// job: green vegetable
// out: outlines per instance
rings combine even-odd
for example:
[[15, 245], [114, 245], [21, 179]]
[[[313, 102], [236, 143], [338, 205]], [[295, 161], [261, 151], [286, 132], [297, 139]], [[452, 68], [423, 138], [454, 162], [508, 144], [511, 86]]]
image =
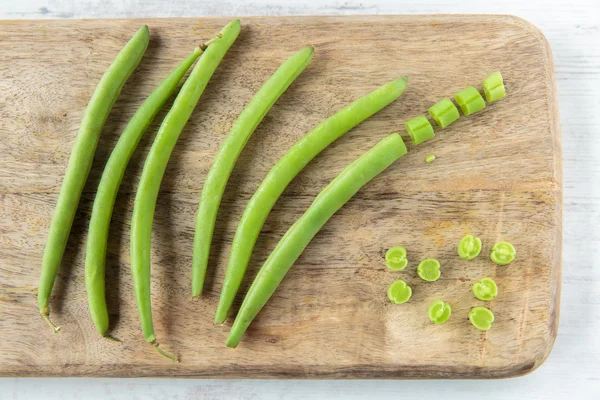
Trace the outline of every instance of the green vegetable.
[[458, 110], [454, 104], [450, 99], [446, 98], [433, 105], [428, 111], [431, 116], [439, 126], [443, 129], [452, 123], [459, 119], [459, 114]]
[[472, 114], [485, 108], [485, 102], [483, 98], [479, 92], [475, 87], [471, 86], [456, 94], [455, 97], [456, 101], [460, 107], [464, 115], [468, 116]]
[[483, 83], [484, 93], [486, 98], [489, 103], [491, 103], [500, 99], [504, 98], [506, 94], [502, 76], [500, 72], [495, 72], [484, 79]]
[[460, 258], [466, 260], [470, 260], [476, 257], [481, 253], [482, 243], [479, 237], [474, 237], [471, 235], [467, 235], [461, 239], [458, 246], [457, 251]]
[[425, 281], [434, 281], [438, 280], [441, 274], [440, 269], [440, 264], [438, 260], [434, 259], [425, 259], [419, 263], [417, 270], [418, 275]]
[[220, 148], [207, 175], [201, 194], [196, 220], [192, 269], [192, 296], [200, 296], [203, 288], [214, 227], [218, 210], [225, 187], [238, 157], [249, 138], [266, 114], [277, 100], [308, 65], [314, 52], [314, 47], [307, 47], [295, 54], [282, 64], [279, 68], [263, 85], [240, 115], [233, 125], [229, 134], [225, 139]]
[[436, 158], [436, 156], [432, 154], [427, 156], [426, 157], [425, 159], [426, 163], [430, 163], [434, 161]]
[[419, 144], [431, 139], [435, 136], [433, 127], [427, 118], [423, 114], [406, 122], [405, 127], [411, 138], [414, 144]]
[[249, 325], [271, 296], [288, 271], [320, 229], [331, 217], [340, 208], [363, 186], [407, 152], [405, 145], [398, 134], [391, 134], [361, 156], [348, 166], [320, 192], [306, 212], [292, 225], [277, 245], [259, 271], [244, 300], [227, 339], [227, 346], [235, 348]]
[[392, 270], [397, 271], [404, 270], [408, 262], [406, 254], [406, 249], [403, 247], [397, 246], [389, 249], [386, 253], [385, 258], [387, 266]]
[[152, 319], [150, 286], [151, 268], [151, 262], [150, 258], [152, 225], [157, 198], [161, 182], [170, 156], [180, 134], [188, 120], [207, 84], [222, 59], [239, 34], [240, 28], [239, 20], [235, 20], [224, 27], [220, 33], [221, 37], [216, 38], [201, 56], [180, 91], [171, 109], [163, 121], [145, 162], [136, 195], [131, 225], [131, 265], [134, 289], [143, 332], [145, 340], [154, 345], [160, 353], [177, 361], [177, 358], [165, 353], [159, 348], [155, 337]]
[[313, 158], [334, 141], [363, 121], [382, 109], [400, 96], [404, 91], [407, 81], [406, 77], [386, 84], [344, 108], [320, 124], [301, 139], [277, 162], [264, 179], [248, 203], [238, 225], [232, 244], [230, 257], [215, 318], [215, 324], [224, 322], [236, 296], [247, 268], [255, 243], [267, 217], [277, 200], [291, 181]]
[[472, 288], [473, 295], [479, 300], [488, 301], [493, 299], [497, 296], [498, 292], [497, 286], [495, 282], [490, 278], [484, 278], [474, 284]]
[[429, 318], [434, 324], [442, 324], [446, 322], [450, 318], [451, 314], [451, 308], [450, 304], [446, 303], [442, 300], [436, 300], [430, 304], [428, 308], [428, 312]]
[[516, 251], [514, 247], [511, 243], [507, 242], [497, 242], [493, 247], [490, 255], [490, 259], [495, 263], [501, 265], [507, 265], [515, 259], [516, 255]]
[[484, 307], [475, 307], [470, 310], [469, 315], [469, 319], [473, 326], [481, 330], [485, 331], [491, 328], [494, 321], [494, 316], [493, 312], [488, 309]]
[[49, 301], [59, 266], [61, 262], [82, 191], [85, 185], [92, 163], [100, 135], [107, 117], [124, 84], [139, 63], [147, 48], [149, 41], [149, 31], [147, 26], [143, 26], [122, 49], [100, 80], [85, 110], [79, 130], [73, 146], [50, 227], [49, 233], [44, 252], [38, 294], [38, 302], [39, 312], [56, 333], [59, 329], [49, 319]]
[[105, 296], [105, 261], [110, 222], [117, 193], [128, 163], [141, 138], [155, 117], [175, 90], [177, 86], [187, 71], [203, 51], [198, 47], [170, 73], [152, 93], [138, 109], [122, 133], [107, 163], [98, 188], [91, 215], [87, 240], [85, 270], [85, 278], [90, 314], [99, 333], [104, 336], [110, 338], [107, 334], [109, 322]]
[[389, 287], [387, 291], [388, 299], [394, 303], [398, 304], [402, 304], [406, 302], [411, 298], [412, 294], [412, 289], [407, 285], [405, 281], [401, 280], [395, 280]]

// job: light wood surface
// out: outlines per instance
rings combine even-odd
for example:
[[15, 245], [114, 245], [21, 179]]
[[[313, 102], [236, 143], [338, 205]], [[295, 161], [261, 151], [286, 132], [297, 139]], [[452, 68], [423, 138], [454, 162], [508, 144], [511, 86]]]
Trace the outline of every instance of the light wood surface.
[[[549, 47], [539, 31], [521, 19], [499, 16], [389, 16], [385, 17], [244, 18], [242, 32], [209, 85], [174, 151], [159, 197], [153, 237], [153, 303], [157, 335], [164, 348], [180, 354], [181, 365], [162, 358], [141, 340], [129, 269], [129, 222], [137, 178], [161, 117], [140, 144], [121, 189], [112, 223], [107, 270], [109, 305], [115, 335], [125, 342], [117, 344], [99, 339], [88, 316], [83, 280], [83, 251], [89, 213], [102, 167], [126, 122], [147, 94], [196, 44], [214, 34], [227, 19], [188, 19], [1, 22], [0, 27], [0, 105], [0, 188], [0, 375], [282, 377], [508, 377], [532, 371], [547, 357], [556, 335], [560, 281], [562, 190], [560, 139], [553, 68]], [[481, 80], [496, 69], [503, 72], [509, 96], [473, 117], [465, 117], [424, 145], [408, 147], [410, 153], [365, 187], [326, 226], [305, 251], [235, 351], [223, 346], [229, 325], [214, 327], [212, 321], [232, 236], [245, 203], [273, 163], [303, 134], [347, 103], [390, 80], [408, 73], [410, 81], [405, 96], [324, 151], [289, 187], [264, 226], [247, 276], [251, 279], [277, 241], [317, 194], [343, 167], [391, 131], [399, 130], [407, 119], [425, 112], [433, 103]], [[120, 47], [143, 22], [150, 26], [152, 42], [145, 58], [126, 86], [107, 122], [54, 292], [51, 311], [63, 331], [53, 336], [36, 312], [35, 295], [42, 251], [62, 176], [84, 107], [98, 80]], [[251, 96], [286, 57], [309, 43], [317, 48], [312, 64], [272, 109], [244, 150], [227, 188], [216, 229], [205, 297], [190, 300], [190, 269], [194, 216], [203, 180], [222, 138]], [[498, 282], [501, 295], [487, 305], [497, 314], [493, 329], [485, 333], [474, 330], [466, 318], [470, 307], [483, 304], [470, 295], [471, 283], [487, 275]], [[457, 241], [466, 233], [478, 234], [485, 244], [480, 258], [470, 262], [461, 261], [454, 252]], [[492, 245], [500, 239], [515, 243], [519, 258], [507, 267], [497, 267], [486, 258]], [[406, 245], [411, 263], [402, 274], [387, 271], [382, 256], [391, 245]], [[399, 307], [386, 302], [385, 289], [395, 279], [404, 279], [414, 288], [412, 301]], [[443, 326], [435, 326], [426, 319], [427, 303], [441, 297], [453, 306], [453, 318]], [[436, 256], [442, 264], [442, 278], [436, 283], [421, 282], [414, 272], [419, 259]], [[423, 157], [433, 152], [438, 159], [427, 165]]]

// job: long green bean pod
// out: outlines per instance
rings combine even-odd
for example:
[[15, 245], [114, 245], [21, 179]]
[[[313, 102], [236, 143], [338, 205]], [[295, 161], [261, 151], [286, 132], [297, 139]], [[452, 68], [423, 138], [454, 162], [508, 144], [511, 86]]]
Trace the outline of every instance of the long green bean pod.
[[92, 211], [87, 238], [85, 269], [85, 280], [90, 314], [98, 332], [103, 336], [110, 338], [107, 334], [109, 326], [109, 320], [105, 295], [105, 265], [109, 228], [115, 200], [127, 166], [140, 140], [157, 114], [163, 107], [195, 60], [199, 57], [203, 50], [198, 46], [194, 51], [175, 68], [154, 90], [138, 109], [122, 133], [106, 165], [99, 184]]
[[239, 20], [235, 20], [224, 27], [220, 33], [220, 37], [214, 40], [200, 57], [174, 102], [173, 106], [163, 121], [145, 162], [136, 195], [131, 225], [131, 265], [134, 288], [143, 334], [146, 341], [154, 345], [159, 352], [167, 357], [177, 360], [174, 356], [164, 353], [157, 345], [152, 318], [150, 289], [151, 283], [151, 232], [156, 202], [161, 182], [172, 151], [183, 129], [196, 105], [208, 82], [228, 50], [238, 36], [240, 29]]
[[44, 250], [38, 294], [38, 302], [39, 312], [56, 333], [59, 329], [49, 319], [49, 301], [59, 266], [61, 262], [81, 195], [91, 168], [99, 138], [108, 115], [128, 78], [133, 72], [141, 60], [149, 43], [149, 31], [147, 26], [143, 26], [129, 41], [118, 54], [99, 82], [85, 110], [79, 130], [73, 146], [51, 223], [47, 241]]
[[236, 347], [245, 331], [255, 317], [272, 295], [286, 274], [312, 239], [337, 210], [341, 208], [359, 189], [405, 154], [408, 150], [399, 134], [392, 134], [385, 138], [349, 165], [321, 191], [307, 210], [287, 231], [261, 268], [250, 288], [244, 300], [227, 339], [227, 347]]
[[234, 166], [240, 154], [248, 140], [266, 114], [277, 100], [308, 65], [314, 52], [314, 47], [307, 47], [296, 53], [282, 64], [278, 69], [262, 86], [234, 123], [229, 134], [225, 139], [215, 157], [204, 184], [197, 212], [194, 242], [192, 273], [192, 296], [201, 296], [204, 283], [213, 233], [218, 210], [224, 190]]
[[251, 255], [260, 232], [272, 208], [285, 189], [293, 179], [313, 158], [334, 141], [363, 121], [382, 109], [401, 96], [405, 89], [407, 82], [407, 76], [386, 84], [342, 109], [320, 124], [301, 139], [277, 162], [264, 179], [247, 205], [238, 225], [232, 244], [230, 256], [215, 318], [215, 323], [223, 323], [227, 317], [245, 274]]

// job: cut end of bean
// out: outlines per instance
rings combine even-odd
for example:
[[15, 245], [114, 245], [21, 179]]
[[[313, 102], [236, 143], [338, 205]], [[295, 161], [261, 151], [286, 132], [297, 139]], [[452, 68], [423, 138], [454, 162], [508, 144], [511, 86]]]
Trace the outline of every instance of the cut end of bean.
[[49, 317], [49, 314], [42, 314], [42, 316], [49, 326], [52, 328], [54, 333], [59, 333], [60, 329], [61, 328], [52, 323]]
[[502, 76], [500, 72], [495, 72], [484, 79], [483, 83], [484, 93], [486, 98], [489, 103], [502, 99], [506, 96], [505, 86], [504, 85]]
[[485, 108], [485, 102], [483, 98], [479, 92], [475, 87], [471, 86], [461, 91], [455, 95], [455, 99], [462, 111], [465, 116], [468, 116]]
[[160, 348], [158, 343], [155, 341], [154, 340], [151, 344], [156, 350], [158, 353], [167, 358], [173, 361], [178, 363], [180, 362], [177, 356], [171, 354], [166, 352]]
[[436, 156], [432, 154], [427, 156], [426, 155], [425, 161], [426, 163], [430, 163], [434, 161], [436, 158]]
[[452, 123], [459, 119], [460, 116], [458, 110], [454, 104], [450, 99], [446, 98], [437, 103], [431, 107], [428, 111], [431, 116], [439, 126], [443, 129], [450, 125]]
[[230, 337], [228, 337], [226, 341], [226, 346], [229, 348], [235, 348], [237, 347], [239, 343], [239, 339], [237, 340]]
[[415, 144], [419, 144], [431, 139], [435, 136], [433, 127], [427, 118], [423, 114], [406, 122], [405, 124], [405, 128], [409, 134], [413, 143]]

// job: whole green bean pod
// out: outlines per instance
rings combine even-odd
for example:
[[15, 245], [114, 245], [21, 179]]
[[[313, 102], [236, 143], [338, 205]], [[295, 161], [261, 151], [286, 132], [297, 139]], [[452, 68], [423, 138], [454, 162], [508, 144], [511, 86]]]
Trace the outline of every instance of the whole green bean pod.
[[287, 186], [293, 179], [313, 158], [334, 141], [363, 121], [382, 109], [401, 96], [405, 89], [407, 82], [407, 76], [388, 83], [350, 104], [320, 124], [301, 139], [277, 162], [264, 179], [247, 205], [238, 225], [232, 244], [230, 256], [215, 318], [215, 323], [223, 323], [227, 317], [245, 274], [251, 255], [260, 232], [272, 208]]
[[262, 86], [234, 123], [229, 134], [225, 139], [216, 155], [205, 181], [202, 191], [197, 213], [194, 243], [192, 271], [192, 296], [201, 296], [204, 283], [213, 233], [218, 210], [224, 190], [234, 166], [242, 150], [250, 137], [266, 114], [277, 100], [308, 65], [314, 52], [314, 47], [306, 47], [296, 53], [282, 64], [278, 69]]
[[151, 282], [151, 232], [156, 202], [161, 182], [172, 151], [183, 129], [196, 105], [208, 82], [228, 50], [238, 36], [240, 29], [239, 20], [235, 20], [224, 27], [220, 32], [220, 36], [211, 43], [199, 59], [175, 100], [171, 109], [163, 121], [145, 162], [136, 195], [131, 224], [131, 265], [134, 289], [143, 333], [145, 340], [154, 345], [160, 353], [172, 359], [178, 359], [162, 351], [156, 341], [152, 319], [150, 286]]
[[179, 83], [193, 63], [199, 57], [203, 50], [198, 46], [193, 52], [176, 67], [154, 90], [135, 113], [122, 133], [106, 165], [99, 184], [92, 211], [87, 238], [85, 269], [85, 280], [90, 314], [98, 332], [104, 337], [115, 339], [108, 335], [109, 321], [105, 295], [105, 265], [109, 228], [115, 200], [127, 166], [139, 142], [155, 117], [176, 89]]
[[52, 220], [43, 256], [38, 295], [38, 302], [39, 312], [56, 333], [59, 329], [49, 319], [49, 301], [59, 266], [61, 262], [81, 195], [91, 168], [98, 141], [107, 117], [123, 86], [141, 60], [149, 43], [149, 31], [147, 26], [142, 26], [118, 54], [99, 82], [85, 110], [79, 130], [72, 149]]
[[289, 229], [265, 262], [258, 273], [247, 294], [231, 329], [226, 343], [228, 347], [236, 347], [247, 328], [255, 317], [272, 295], [286, 274], [312, 239], [337, 210], [341, 208], [359, 189], [401, 157], [408, 151], [400, 135], [394, 133], [385, 138], [349, 165], [321, 191], [307, 210]]

